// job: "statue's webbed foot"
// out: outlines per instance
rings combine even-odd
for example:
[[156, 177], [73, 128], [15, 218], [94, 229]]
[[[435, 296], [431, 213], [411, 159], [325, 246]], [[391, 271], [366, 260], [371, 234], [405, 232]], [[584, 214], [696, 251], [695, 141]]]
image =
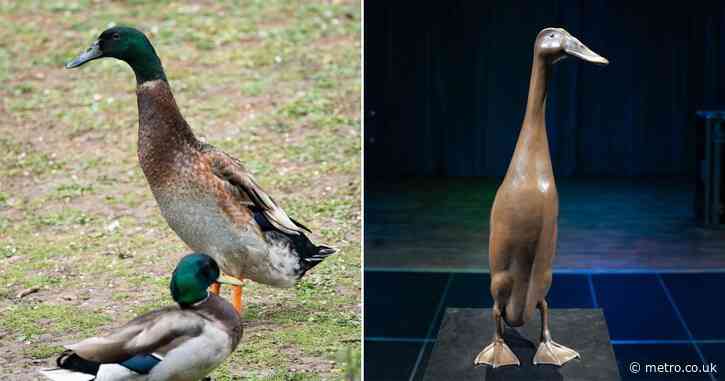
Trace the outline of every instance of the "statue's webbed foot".
[[492, 366], [494, 368], [511, 365], [518, 366], [521, 364], [516, 356], [502, 339], [495, 339], [479, 353], [474, 362], [475, 365], [479, 365], [484, 364]]
[[546, 340], [540, 342], [538, 349], [533, 360], [534, 365], [545, 364], [560, 366], [576, 358], [581, 358], [578, 352], [574, 351], [574, 350], [557, 343], [552, 340]]

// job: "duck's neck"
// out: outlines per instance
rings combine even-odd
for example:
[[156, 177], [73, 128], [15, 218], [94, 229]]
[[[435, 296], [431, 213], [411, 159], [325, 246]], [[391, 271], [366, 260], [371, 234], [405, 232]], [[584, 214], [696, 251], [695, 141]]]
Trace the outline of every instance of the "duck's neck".
[[141, 48], [136, 50], [132, 55], [122, 58], [131, 67], [135, 74], [138, 85], [148, 82], [158, 80], [167, 81], [161, 61], [150, 42], [147, 39], [144, 44], [141, 44]]
[[173, 160], [175, 152], [193, 147], [198, 143], [191, 129], [181, 114], [175, 100], [168, 83], [163, 79], [141, 82], [137, 87], [137, 97], [139, 116], [139, 129], [138, 154], [143, 167], [149, 162], [158, 163]]
[[552, 171], [545, 122], [546, 111], [547, 83], [551, 70], [551, 65], [543, 58], [534, 53], [526, 110], [524, 119], [509, 169], [509, 174], [513, 171], [522, 171], [521, 175], [530, 175], [533, 168], [537, 175], [549, 175]]

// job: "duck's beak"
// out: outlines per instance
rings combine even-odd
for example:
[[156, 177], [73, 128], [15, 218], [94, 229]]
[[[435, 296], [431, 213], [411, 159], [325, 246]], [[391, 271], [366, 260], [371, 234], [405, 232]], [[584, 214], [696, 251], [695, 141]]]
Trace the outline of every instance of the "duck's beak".
[[221, 275], [217, 278], [216, 282], [222, 284], [228, 284], [238, 286], [242, 286], [243, 284], [241, 281], [235, 278], [230, 277], [223, 275]]
[[568, 54], [577, 57], [586, 61], [600, 65], [605, 65], [609, 63], [607, 59], [601, 56], [594, 52], [576, 38], [570, 35], [566, 39], [564, 47], [564, 51]]
[[96, 41], [85, 51], [72, 61], [66, 63], [65, 68], [69, 69], [79, 67], [85, 63], [97, 58], [102, 57], [103, 54], [100, 48], [98, 40]]

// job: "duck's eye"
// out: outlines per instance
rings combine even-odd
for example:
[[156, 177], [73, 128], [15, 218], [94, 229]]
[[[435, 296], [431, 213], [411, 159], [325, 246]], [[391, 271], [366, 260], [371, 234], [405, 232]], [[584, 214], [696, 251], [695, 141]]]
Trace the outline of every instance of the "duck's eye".
[[554, 38], [555, 34], [554, 35], [553, 33], [549, 35], [550, 38]]
[[120, 34], [119, 33], [115, 33], [112, 35], [112, 39], [117, 40], [121, 39], [120, 38]]

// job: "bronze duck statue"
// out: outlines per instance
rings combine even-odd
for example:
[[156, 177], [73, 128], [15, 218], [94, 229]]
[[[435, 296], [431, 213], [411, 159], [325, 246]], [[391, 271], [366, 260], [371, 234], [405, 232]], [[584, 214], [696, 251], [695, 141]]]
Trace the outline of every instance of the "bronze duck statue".
[[[164, 218], [177, 235], [194, 251], [207, 253], [217, 262], [224, 273], [240, 280], [244, 278], [276, 287], [291, 287], [310, 269], [335, 252], [331, 247], [314, 245], [304, 233], [310, 230], [289, 216], [256, 181], [239, 161], [211, 145], [199, 141], [179, 111], [160, 60], [148, 38], [139, 30], [128, 27], [113, 27], [103, 31], [91, 47], [67, 64], [65, 68], [75, 68], [95, 59], [110, 57], [124, 61], [133, 69], [137, 83], [136, 89], [139, 117], [138, 154], [140, 165]], [[234, 286], [232, 296], [235, 310], [242, 312], [241, 286]], [[213, 292], [219, 293], [219, 283], [212, 286]]]
[[520, 365], [519, 360], [503, 340], [504, 324], [514, 327], [521, 326], [530, 320], [535, 308], [540, 309], [542, 325], [540, 343], [534, 358], [534, 364], [551, 364], [559, 366], [579, 356], [577, 352], [553, 341], [548, 327], [548, 307], [545, 299], [551, 284], [553, 260], [555, 255], [557, 236], [558, 198], [549, 150], [545, 122], [545, 111], [548, 79], [553, 64], [570, 55], [595, 64], [606, 65], [608, 61], [592, 51], [562, 28], [546, 28], [539, 33], [535, 41], [531, 75], [525, 115], [513, 156], [504, 179], [497, 191], [490, 216], [489, 259], [491, 280], [490, 288], [494, 303], [492, 310], [496, 327], [492, 342], [482, 350], [475, 360], [475, 364], [486, 364], [495, 368], [508, 365]]

